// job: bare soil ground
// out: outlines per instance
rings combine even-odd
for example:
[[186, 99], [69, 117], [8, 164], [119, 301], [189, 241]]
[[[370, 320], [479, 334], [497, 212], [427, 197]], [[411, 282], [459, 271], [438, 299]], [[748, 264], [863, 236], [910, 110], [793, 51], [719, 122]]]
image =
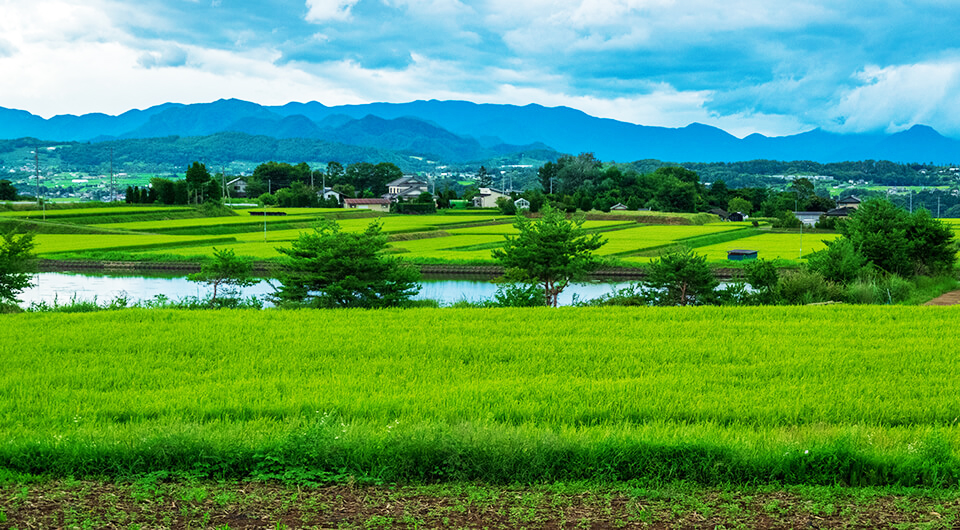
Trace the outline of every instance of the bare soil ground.
[[956, 290], [944, 294], [924, 304], [925, 305], [933, 305], [944, 306], [955, 305], [960, 304], [960, 290]]
[[120, 483], [85, 481], [60, 481], [35, 484], [0, 484], [0, 528], [38, 529], [51, 528], [216, 528], [220, 529], [347, 528], [652, 528], [957, 528], [960, 524], [960, 491], [933, 490], [904, 492], [835, 488], [778, 489], [702, 489], [685, 487], [648, 490], [606, 489], [558, 485], [531, 488], [482, 486], [470, 484], [409, 487], [373, 487], [348, 485], [317, 487], [302, 487], [261, 483], [175, 482], [147, 481]]

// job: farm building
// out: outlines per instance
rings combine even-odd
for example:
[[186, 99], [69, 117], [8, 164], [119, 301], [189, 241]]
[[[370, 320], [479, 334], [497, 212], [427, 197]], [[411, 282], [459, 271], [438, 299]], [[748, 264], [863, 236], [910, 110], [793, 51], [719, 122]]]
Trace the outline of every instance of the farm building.
[[624, 211], [630, 209], [625, 205], [621, 203], [618, 203], [610, 207], [611, 212], [612, 211]]
[[525, 210], [523, 209], [530, 210], [530, 203], [527, 199], [521, 198], [514, 201], [514, 205], [517, 210]]
[[381, 198], [370, 198], [352, 199], [348, 198], [343, 201], [345, 208], [362, 209], [384, 212], [389, 212], [391, 202], [389, 199]]
[[815, 212], [793, 212], [796, 218], [804, 225], [813, 227], [816, 223], [825, 212], [813, 211]]

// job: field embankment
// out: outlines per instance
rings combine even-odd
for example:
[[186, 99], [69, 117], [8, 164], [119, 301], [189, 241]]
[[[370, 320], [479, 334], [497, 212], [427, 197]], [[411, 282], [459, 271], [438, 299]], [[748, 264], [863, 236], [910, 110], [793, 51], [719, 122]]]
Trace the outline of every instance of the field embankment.
[[956, 307], [823, 307], [696, 308], [440, 309], [361, 311], [213, 311], [133, 310], [91, 314], [0, 314], [0, 412], [0, 467], [10, 472], [62, 476], [136, 476], [160, 472], [176, 475], [328, 482], [421, 482], [477, 480], [495, 484], [582, 480], [660, 483], [682, 480], [705, 484], [815, 484], [956, 486], [960, 477], [960, 443]]

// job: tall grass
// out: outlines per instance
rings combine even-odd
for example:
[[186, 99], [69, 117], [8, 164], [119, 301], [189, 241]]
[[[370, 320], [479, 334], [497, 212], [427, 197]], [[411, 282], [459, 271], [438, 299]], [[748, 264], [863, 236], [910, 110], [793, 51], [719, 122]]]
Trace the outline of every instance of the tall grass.
[[957, 484], [960, 467], [955, 451], [960, 438], [955, 329], [960, 309], [909, 307], [638, 308], [434, 309], [363, 311], [215, 311], [129, 310], [105, 313], [0, 315], [0, 466], [16, 471], [60, 475], [127, 475], [161, 470], [209, 475], [334, 480], [348, 475], [374, 481], [474, 479], [502, 482], [592, 478], [754, 483]]

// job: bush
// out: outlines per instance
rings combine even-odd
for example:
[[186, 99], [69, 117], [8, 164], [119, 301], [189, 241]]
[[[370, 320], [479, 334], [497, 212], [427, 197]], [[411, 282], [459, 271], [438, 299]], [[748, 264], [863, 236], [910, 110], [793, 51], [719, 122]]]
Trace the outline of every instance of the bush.
[[811, 270], [801, 270], [786, 274], [780, 277], [778, 289], [780, 294], [780, 299], [787, 304], [801, 305], [831, 301], [839, 301], [843, 299], [842, 289], [836, 284], [827, 280], [818, 272]]
[[827, 243], [827, 248], [812, 254], [808, 260], [807, 267], [821, 275], [829, 281], [837, 283], [847, 283], [862, 275], [867, 262], [866, 258], [857, 250], [849, 239], [842, 237]]
[[546, 305], [546, 298], [544, 289], [539, 284], [523, 283], [511, 283], [500, 283], [492, 301], [487, 306], [500, 307], [542, 307]]
[[800, 228], [801, 222], [794, 214], [793, 212], [784, 210], [776, 218], [773, 223], [774, 228]]
[[583, 306], [646, 306], [653, 305], [656, 300], [656, 293], [644, 289], [642, 285], [638, 283], [633, 284], [597, 298], [583, 302], [576, 305]]

